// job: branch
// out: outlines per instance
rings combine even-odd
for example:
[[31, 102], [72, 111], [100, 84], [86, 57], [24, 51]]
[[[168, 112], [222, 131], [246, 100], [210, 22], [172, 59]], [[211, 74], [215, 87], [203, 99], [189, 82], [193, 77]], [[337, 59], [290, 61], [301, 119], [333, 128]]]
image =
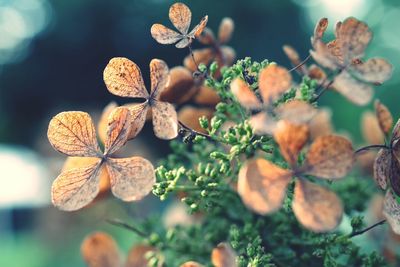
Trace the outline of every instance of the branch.
[[180, 121], [178, 121], [180, 127], [187, 131], [188, 131], [192, 134], [202, 136], [210, 140], [213, 140], [211, 136], [207, 134], [199, 132], [189, 127], [182, 122]]
[[106, 221], [112, 225], [124, 228], [129, 230], [144, 238], [146, 238], [149, 236], [146, 233], [133, 226], [126, 223], [117, 219], [106, 219]]
[[389, 147], [385, 145], [370, 145], [368, 146], [362, 147], [356, 150], [354, 153], [357, 154], [370, 150], [370, 149], [379, 148], [389, 149]]
[[297, 70], [298, 68], [302, 66], [310, 59], [311, 55], [309, 54], [306, 58], [297, 65], [295, 66], [291, 69], [288, 71], [291, 72]]
[[364, 229], [357, 231], [355, 231], [348, 235], [349, 238], [351, 238], [362, 234], [376, 227], [385, 223], [386, 223], [386, 219], [384, 219]]

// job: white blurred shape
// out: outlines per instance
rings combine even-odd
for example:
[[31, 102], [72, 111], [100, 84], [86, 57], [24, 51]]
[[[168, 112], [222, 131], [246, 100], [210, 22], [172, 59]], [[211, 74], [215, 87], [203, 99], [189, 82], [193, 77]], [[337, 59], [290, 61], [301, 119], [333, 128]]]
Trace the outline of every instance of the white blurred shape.
[[6, 145], [0, 145], [0, 208], [33, 207], [48, 205], [50, 201], [50, 183], [49, 174], [43, 160], [33, 151], [26, 148]]

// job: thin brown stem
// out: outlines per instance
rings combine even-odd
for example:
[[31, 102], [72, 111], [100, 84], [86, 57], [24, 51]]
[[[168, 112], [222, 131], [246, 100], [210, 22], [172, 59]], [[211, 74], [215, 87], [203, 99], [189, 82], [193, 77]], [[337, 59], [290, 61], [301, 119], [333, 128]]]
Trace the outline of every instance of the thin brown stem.
[[369, 150], [372, 149], [378, 148], [389, 149], [389, 147], [385, 145], [367, 145], [369, 146], [362, 147], [356, 150], [355, 153], [356, 154], [358, 154]]
[[121, 227], [129, 230], [144, 238], [149, 237], [147, 236], [149, 235], [135, 227], [117, 219], [107, 219], [106, 221], [111, 224], [115, 226]]
[[306, 58], [297, 65], [293, 67], [293, 68], [288, 71], [291, 72], [296, 70], [302, 66], [310, 59], [311, 55], [309, 54]]
[[313, 100], [314, 102], [317, 101], [318, 101], [318, 100], [329, 88], [333, 83], [334, 81], [334, 79], [332, 80], [325, 86], [323, 86], [321, 91], [317, 94]]
[[385, 223], [386, 223], [386, 219], [384, 219], [364, 229], [357, 231], [355, 231], [349, 234], [348, 237], [351, 238], [362, 234], [376, 227]]
[[199, 70], [199, 66], [196, 60], [195, 59], [194, 54], [192, 49], [191, 44], [188, 45], [189, 51], [190, 53], [194, 64], [195, 64], [197, 70]]
[[208, 139], [212, 140], [212, 137], [210, 135], [203, 133], [197, 131], [184, 124], [183, 122], [179, 121], [178, 122], [180, 127], [189, 132], [195, 135], [203, 136], [204, 137]]

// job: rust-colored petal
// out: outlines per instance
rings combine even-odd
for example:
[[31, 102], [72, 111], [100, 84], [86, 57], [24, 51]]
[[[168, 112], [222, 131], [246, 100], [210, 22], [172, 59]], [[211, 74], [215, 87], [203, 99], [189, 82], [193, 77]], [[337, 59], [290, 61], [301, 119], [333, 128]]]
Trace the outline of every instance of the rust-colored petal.
[[146, 253], [151, 252], [155, 252], [156, 250], [154, 247], [146, 245], [135, 245], [130, 249], [125, 266], [126, 267], [147, 267], [149, 262], [146, 258]]
[[312, 119], [308, 125], [309, 127], [310, 135], [310, 139], [313, 140], [320, 136], [327, 135], [333, 133], [333, 127], [331, 119], [332, 113], [330, 109], [322, 108], [323, 109], [319, 109], [315, 116]]
[[316, 40], [316, 41], [313, 46], [314, 50], [310, 50], [310, 53], [314, 60], [319, 64], [324, 67], [332, 70], [336, 70], [341, 64], [340, 59], [336, 55], [332, 53], [332, 51], [326, 44], [319, 40]]
[[101, 160], [97, 158], [97, 161], [85, 167], [71, 169], [61, 173], [52, 184], [51, 196], [53, 205], [61, 210], [68, 211], [72, 211], [77, 210], [89, 204], [97, 195], [99, 191], [99, 178], [101, 163], [100, 165]]
[[382, 144], [384, 140], [384, 135], [380, 127], [376, 114], [370, 111], [367, 111], [362, 114], [361, 123], [361, 131], [364, 138], [368, 143], [369, 144]]
[[300, 57], [298, 53], [292, 46], [288, 45], [284, 45], [283, 48], [283, 50], [286, 55], [291, 63], [291, 64], [293, 67], [297, 67], [296, 70], [302, 74], [305, 75], [307, 74], [307, 69], [305, 65], [304, 64], [300, 65], [301, 61]]
[[316, 108], [314, 107], [310, 104], [304, 101], [295, 99], [280, 105], [275, 110], [276, 113], [279, 119], [286, 120], [296, 124], [302, 124], [307, 123], [314, 117], [317, 112]]
[[170, 81], [166, 88], [161, 92], [160, 96], [160, 100], [172, 103], [180, 104], [185, 102], [192, 98], [194, 94], [196, 94], [198, 87], [194, 86], [194, 80], [191, 72], [186, 68], [181, 66], [177, 66], [170, 70]]
[[[202, 48], [204, 49], [199, 49], [193, 50], [193, 56], [197, 64], [202, 64], [209, 65], [215, 58], [215, 53], [213, 49], [211, 48]], [[183, 63], [186, 68], [193, 72], [197, 71], [197, 67], [193, 60], [192, 56], [189, 53], [189, 55], [185, 57]]]
[[110, 102], [103, 110], [99, 121], [97, 126], [98, 136], [101, 142], [104, 144], [106, 139], [107, 133], [108, 122], [108, 118], [111, 113], [114, 109], [118, 107], [117, 103], [115, 102]]
[[398, 120], [393, 128], [392, 133], [391, 143], [393, 146], [395, 142], [399, 144], [398, 140], [400, 140], [400, 119], [398, 119]]
[[376, 100], [375, 103], [375, 107], [376, 117], [377, 117], [380, 128], [384, 134], [388, 135], [389, 134], [393, 124], [393, 119], [392, 115], [387, 107], [378, 100]]
[[286, 194], [287, 186], [291, 179], [290, 172], [291, 171], [285, 170], [270, 162], [264, 159], [252, 159], [254, 160], [249, 160], [240, 168], [238, 179], [238, 192], [242, 200], [247, 207], [257, 213], [263, 215], [276, 211], [281, 207]]
[[123, 146], [124, 146], [128, 139], [129, 135], [131, 131], [131, 121], [132, 123], [131, 113], [129, 109], [125, 107], [117, 107], [109, 116], [108, 121], [107, 132], [107, 136], [105, 141], [104, 152], [105, 155], [110, 155], [114, 153], [118, 150]]
[[374, 172], [374, 178], [376, 182], [381, 189], [386, 190], [388, 181], [391, 175], [392, 157], [391, 151], [388, 149], [380, 149], [376, 157], [373, 168]]
[[172, 5], [171, 6], [169, 10], [169, 16], [170, 20], [175, 27], [184, 35], [187, 34], [190, 26], [192, 14], [190, 10], [185, 4], [181, 3], [176, 3]]
[[152, 107], [152, 111], [153, 129], [156, 136], [161, 139], [169, 140], [175, 138], [178, 134], [178, 125], [177, 114], [174, 107], [170, 104], [165, 102], [158, 101], [154, 101]]
[[151, 97], [155, 99], [159, 99], [159, 96], [168, 84], [170, 79], [168, 66], [167, 65], [163, 60], [157, 59], [153, 59], [150, 63], [150, 67], [151, 89]]
[[260, 112], [257, 114], [250, 117], [249, 123], [251, 126], [255, 135], [272, 135], [276, 129], [277, 123], [274, 119], [265, 112]]
[[193, 261], [190, 261], [186, 262], [179, 266], [182, 267], [202, 267], [204, 266], [199, 263]]
[[218, 34], [218, 39], [220, 44], [224, 44], [228, 42], [231, 38], [232, 34], [234, 30], [234, 21], [230, 18], [228, 17], [224, 17], [226, 18], [223, 18], [220, 24]]
[[260, 101], [256, 96], [254, 91], [248, 86], [246, 82], [239, 78], [236, 78], [231, 82], [230, 87], [232, 92], [238, 101], [244, 108], [251, 109], [256, 109], [261, 108], [262, 105]]
[[197, 38], [201, 35], [203, 31], [206, 27], [208, 21], [208, 17], [206, 14], [201, 20], [193, 29], [188, 35], [189, 37], [193, 38]]
[[131, 117], [131, 124], [130, 133], [128, 137], [128, 139], [132, 139], [136, 137], [142, 129], [145, 123], [149, 109], [148, 101], [144, 103], [130, 105], [126, 106], [128, 107], [131, 114], [130, 119]]
[[144, 84], [141, 72], [139, 68], [135, 63], [130, 60], [126, 58], [121, 57], [117, 57], [111, 59], [104, 70], [103, 75], [104, 81], [106, 85], [108, 90], [113, 94], [123, 97], [129, 97], [136, 98], [134, 97], [146, 98], [149, 96]]
[[383, 215], [385, 216], [392, 229], [396, 234], [400, 234], [400, 205], [396, 197], [390, 189], [386, 193], [384, 201]]
[[231, 66], [234, 62], [236, 58], [236, 53], [234, 49], [232, 47], [228, 46], [223, 46], [221, 47], [221, 51], [223, 58], [223, 62], [218, 64], [222, 66], [218, 66], [220, 67], [225, 66]]
[[201, 127], [199, 122], [199, 118], [204, 117], [208, 118], [206, 119], [211, 120], [212, 117], [214, 112], [212, 109], [208, 108], [199, 108], [188, 106], [186, 106], [179, 110], [178, 114], [178, 118], [180, 122], [194, 130], [199, 132], [206, 133], [206, 130]]
[[211, 256], [211, 260], [212, 264], [216, 267], [234, 267], [238, 266], [236, 262], [236, 258], [237, 256], [235, 252], [229, 244], [229, 243], [224, 242], [217, 245], [212, 251]]
[[306, 156], [306, 162], [304, 167], [307, 174], [328, 179], [338, 179], [344, 177], [351, 169], [355, 160], [354, 153], [351, 142], [344, 137], [332, 135], [328, 135], [326, 136], [322, 136], [318, 138], [312, 143]]
[[91, 234], [85, 238], [81, 245], [81, 253], [84, 260], [88, 267], [116, 267], [121, 266], [121, 261], [120, 254], [118, 246], [113, 238], [109, 235], [105, 233], [101, 232], [96, 232]]
[[322, 38], [328, 26], [328, 19], [326, 18], [321, 18], [317, 23], [314, 29], [314, 32], [312, 41], [313, 43], [317, 40], [323, 39]]
[[315, 184], [305, 180], [298, 180], [296, 183], [292, 205], [293, 211], [299, 222], [306, 228], [315, 232], [325, 232], [333, 230], [338, 226], [341, 221], [343, 213], [343, 207], [341, 202], [335, 193], [322, 186]]
[[366, 82], [370, 82], [376, 84], [381, 84], [389, 79], [392, 75], [393, 67], [388, 61], [382, 58], [373, 58], [364, 62], [358, 63], [360, 64], [355, 64], [351, 65], [351, 69], [354, 70], [354, 74], [357, 78]]
[[399, 160], [395, 157], [392, 157], [390, 168], [389, 175], [390, 184], [393, 191], [397, 196], [400, 196], [400, 164]]
[[308, 71], [308, 76], [312, 79], [316, 80], [321, 83], [322, 81], [326, 80], [327, 76], [326, 72], [321, 68], [315, 64], [313, 64], [309, 66]]
[[214, 106], [219, 103], [221, 99], [215, 89], [212, 88], [204, 85], [199, 88], [197, 93], [194, 95], [193, 100], [196, 103], [200, 105]]
[[344, 96], [353, 103], [360, 106], [368, 104], [371, 100], [373, 96], [373, 90], [371, 86], [362, 82], [355, 80], [348, 72], [344, 71], [339, 75], [335, 77], [332, 86], [333, 88]]
[[259, 77], [259, 89], [262, 97], [265, 103], [270, 103], [275, 101], [286, 91], [291, 88], [292, 82], [292, 78], [288, 70], [280, 66], [274, 64], [270, 64], [260, 72]]
[[197, 40], [201, 43], [205, 45], [211, 45], [215, 43], [216, 41], [214, 34], [212, 30], [206, 27], [201, 34], [201, 35], [198, 36]]
[[298, 156], [301, 150], [304, 146], [308, 139], [309, 135], [308, 127], [305, 125], [296, 125], [292, 123], [285, 121], [279, 121], [276, 128], [274, 132], [274, 139], [278, 144], [282, 155], [285, 159], [291, 166], [295, 166], [297, 164]]
[[91, 118], [88, 113], [77, 111], [72, 111], [70, 112], [61, 112], [51, 119], [47, 133], [49, 141], [56, 150], [70, 156], [79, 156], [96, 157], [101, 154], [96, 137], [95, 128]]
[[150, 193], [155, 182], [154, 166], [147, 160], [141, 157], [131, 157], [129, 158], [108, 158], [106, 166], [111, 180], [111, 189], [113, 194], [124, 201], [136, 201], [141, 199]]
[[161, 24], [153, 24], [151, 28], [151, 34], [152, 36], [158, 43], [163, 44], [172, 44], [177, 42], [183, 38], [184, 38], [181, 34], [175, 31], [168, 28]]

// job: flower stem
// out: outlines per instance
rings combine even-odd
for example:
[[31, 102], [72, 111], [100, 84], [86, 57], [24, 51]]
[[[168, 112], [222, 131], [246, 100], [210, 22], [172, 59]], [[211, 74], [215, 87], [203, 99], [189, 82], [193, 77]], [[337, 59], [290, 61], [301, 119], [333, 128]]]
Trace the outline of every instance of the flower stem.
[[356, 150], [354, 153], [357, 154], [367, 151], [371, 149], [379, 148], [388, 149], [389, 149], [389, 147], [385, 145], [367, 145], [369, 146], [362, 147]]
[[302, 66], [310, 59], [311, 55], [309, 53], [308, 56], [302, 61], [297, 65], [293, 67], [293, 68], [288, 71], [290, 72], [294, 71], [296, 70]]
[[362, 234], [376, 227], [385, 223], [386, 223], [386, 219], [384, 219], [366, 228], [359, 231], [355, 231], [349, 234], [348, 237], [351, 238]]
[[179, 121], [178, 122], [180, 127], [189, 132], [192, 134], [202, 136], [208, 139], [212, 140], [212, 137], [210, 135], [203, 133], [197, 131], [184, 124], [183, 122]]
[[149, 235], [145, 233], [134, 226], [128, 224], [124, 222], [117, 219], [107, 219], [106, 221], [111, 224], [115, 226], [121, 227], [129, 230], [144, 238], [147, 238], [148, 236]]

